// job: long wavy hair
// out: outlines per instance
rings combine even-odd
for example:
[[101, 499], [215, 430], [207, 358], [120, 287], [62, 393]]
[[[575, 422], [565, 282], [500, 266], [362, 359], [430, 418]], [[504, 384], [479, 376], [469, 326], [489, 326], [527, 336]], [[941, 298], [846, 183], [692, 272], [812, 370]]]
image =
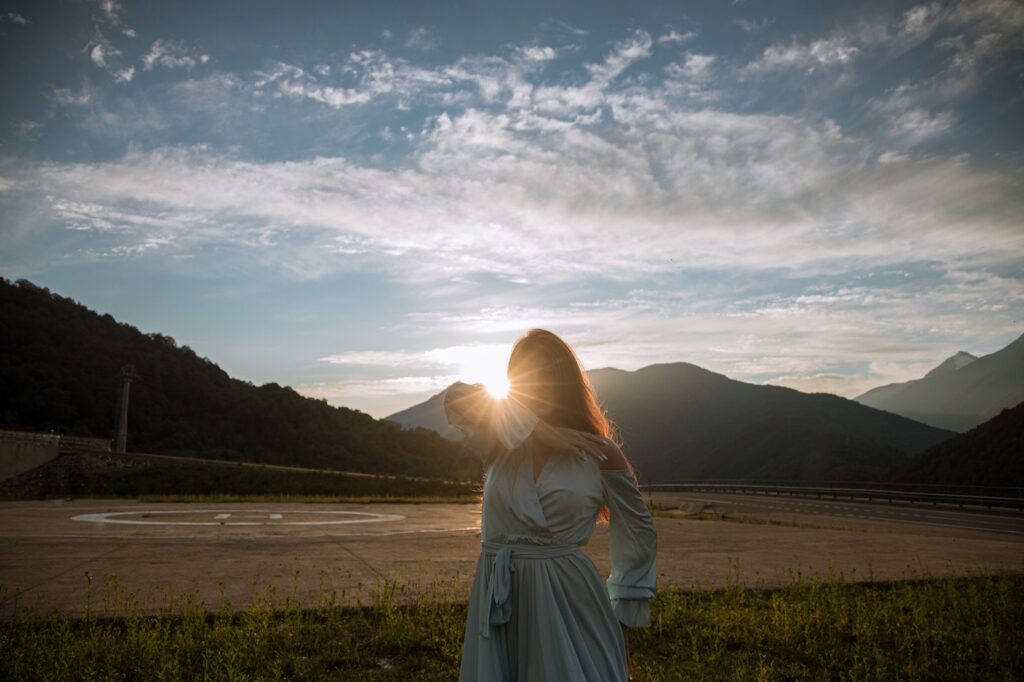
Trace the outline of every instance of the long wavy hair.
[[[592, 433], [622, 444], [617, 428], [597, 402], [595, 393], [578, 357], [571, 347], [557, 335], [544, 329], [535, 328], [529, 330], [514, 343], [508, 363], [509, 397], [519, 401], [550, 425]], [[608, 507], [602, 507], [598, 519], [605, 523], [609, 518]], [[635, 471], [627, 458], [627, 466], [635, 478]]]
[[566, 342], [550, 331], [536, 328], [526, 332], [513, 345], [508, 364], [509, 396], [521, 402], [552, 426], [570, 428], [617, 440], [615, 426], [599, 406], [592, 387], [576, 354]]

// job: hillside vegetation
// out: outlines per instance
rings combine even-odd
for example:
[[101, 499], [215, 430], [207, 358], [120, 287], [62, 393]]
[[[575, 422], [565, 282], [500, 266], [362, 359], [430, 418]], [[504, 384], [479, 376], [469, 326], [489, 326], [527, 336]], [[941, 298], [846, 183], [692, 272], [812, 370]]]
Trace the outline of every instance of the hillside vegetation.
[[0, 415], [0, 428], [58, 432], [111, 439], [115, 427], [122, 365], [131, 364], [142, 378], [131, 386], [128, 447], [129, 451], [193, 455], [219, 459], [252, 461], [348, 471], [469, 479], [479, 476], [478, 460], [430, 430], [405, 430], [391, 422], [379, 421], [364, 413], [301, 396], [289, 387], [271, 383], [259, 386], [232, 378], [212, 361], [160, 333], [148, 334], [24, 280], [14, 283], [0, 279]]
[[995, 486], [1024, 488], [1024, 402], [1012, 408], [1003, 410], [999, 415], [966, 433], [919, 453], [902, 464], [895, 473], [894, 480], [902, 482], [924, 482], [940, 484]]

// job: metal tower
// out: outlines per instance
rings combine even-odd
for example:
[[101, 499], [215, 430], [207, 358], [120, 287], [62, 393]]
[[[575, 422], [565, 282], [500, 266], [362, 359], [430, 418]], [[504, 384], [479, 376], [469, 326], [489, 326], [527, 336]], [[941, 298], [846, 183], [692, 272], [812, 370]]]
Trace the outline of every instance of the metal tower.
[[126, 365], [122, 367], [120, 375], [122, 379], [122, 389], [120, 402], [119, 419], [116, 438], [116, 446], [115, 451], [119, 453], [126, 453], [128, 407], [130, 386], [133, 379], [141, 378], [134, 372], [134, 365]]

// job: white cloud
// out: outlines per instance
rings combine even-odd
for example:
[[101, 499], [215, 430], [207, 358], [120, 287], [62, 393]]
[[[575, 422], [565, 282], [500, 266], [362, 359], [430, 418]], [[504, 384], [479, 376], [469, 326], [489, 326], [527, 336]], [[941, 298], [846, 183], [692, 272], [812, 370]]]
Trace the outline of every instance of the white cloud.
[[687, 52], [684, 56], [684, 61], [671, 64], [666, 68], [666, 72], [671, 76], [693, 81], [706, 81], [710, 76], [710, 70], [716, 59], [715, 55], [702, 54]]
[[[258, 248], [268, 229], [279, 243], [303, 244], [259, 256], [291, 270], [282, 260], [305, 248], [304, 276], [317, 277], [339, 266], [379, 268], [405, 280], [432, 284], [485, 272], [511, 283], [565, 281], [590, 275], [626, 279], [639, 270], [658, 273], [693, 267], [766, 268], [818, 271], [847, 262], [897, 262], [922, 256], [942, 260], [1020, 245], [1019, 223], [1011, 217], [1021, 204], [1014, 179], [960, 157], [916, 159], [907, 151], [950, 130], [954, 120], [951, 113], [923, 107], [903, 87], [872, 103], [885, 135], [851, 136], [836, 123], [813, 116], [739, 113], [708, 105], [718, 57], [689, 51], [665, 69], [664, 83], [627, 72], [650, 56], [655, 40], [639, 30], [613, 45], [602, 60], [585, 65], [583, 79], [543, 80], [543, 65], [555, 49], [536, 45], [504, 47], [502, 54], [470, 56], [436, 68], [420, 67], [377, 50], [356, 50], [337, 66], [316, 70], [280, 62], [250, 82], [202, 89], [196, 80], [182, 93], [194, 101], [216, 101], [218, 91], [249, 91], [251, 107], [274, 97], [311, 100], [340, 110], [382, 98], [426, 100], [447, 107], [419, 127], [374, 131], [383, 139], [406, 139], [415, 151], [402, 163], [389, 165], [328, 156], [282, 163], [255, 163], [204, 149], [134, 150], [122, 159], [86, 166], [53, 164], [39, 169], [38, 183], [63, 200], [101, 202], [113, 211], [130, 202], [133, 214], [189, 215], [181, 224], [202, 224], [193, 231], [181, 230], [176, 242], [191, 245], [237, 241]], [[843, 60], [847, 43], [835, 39], [830, 47], [796, 44], [800, 59]], [[67, 91], [59, 96], [69, 103], [77, 96]], [[680, 96], [692, 98], [689, 108], [680, 105]]]
[[121, 53], [107, 44], [96, 42], [89, 50], [89, 55], [91, 60], [97, 67], [104, 68], [108, 66], [107, 60], [112, 56], [117, 56]]
[[[297, 392], [304, 396], [319, 399], [325, 399], [334, 403], [344, 405], [351, 404], [353, 398], [382, 397], [399, 397], [402, 407], [410, 406], [409, 396], [419, 394], [437, 394], [459, 379], [456, 375], [429, 375], [427, 376], [405, 376], [376, 379], [350, 379], [302, 384], [295, 387]], [[397, 408], [387, 412], [398, 411]]]
[[916, 35], [929, 32], [937, 25], [941, 12], [941, 7], [937, 2], [925, 5], [919, 5], [912, 8], [903, 14], [900, 29], [901, 33], [909, 35]]
[[766, 18], [759, 20], [749, 20], [741, 18], [740, 19], [734, 20], [733, 23], [746, 33], [756, 33], [776, 23], [774, 18]]
[[120, 15], [122, 10], [119, 0], [95, 0], [103, 16], [113, 23], [119, 23], [121, 19]]
[[0, 15], [0, 22], [8, 22], [24, 26], [31, 24], [22, 14], [15, 12], [11, 12]]
[[[539, 113], [560, 117], [574, 117], [586, 114], [603, 104], [607, 103], [607, 95], [614, 82], [628, 69], [634, 64], [650, 57], [653, 44], [650, 34], [643, 31], [635, 31], [630, 37], [618, 42], [601, 62], [588, 64], [584, 66], [590, 75], [590, 80], [578, 85], [544, 85], [534, 88], [531, 93], [531, 103]], [[534, 124], [546, 122], [539, 120], [534, 120]]]
[[[759, 58], [746, 65], [743, 70], [747, 74], [786, 69], [802, 69], [810, 71], [823, 67], [849, 64], [869, 51], [879, 51], [892, 58], [924, 44], [942, 32], [953, 33], [928, 48], [940, 53], [950, 49], [954, 52], [938, 82], [923, 88], [933, 98], [952, 99], [976, 90], [988, 74], [1006, 63], [1005, 56], [1012, 51], [1024, 49], [1024, 5], [1014, 0], [961, 0], [944, 4], [932, 3], [917, 5], [897, 16], [869, 20], [834, 31], [827, 37], [805, 42], [793, 37], [789, 43], [777, 43], [766, 48]], [[738, 19], [737, 24], [745, 30], [753, 30], [753, 25]]]
[[423, 26], [419, 26], [410, 31], [405, 42], [405, 47], [425, 52], [436, 48], [439, 44], [439, 40], [429, 29]]
[[[641, 270], [652, 273], [697, 267], [726, 267], [739, 270], [783, 267], [796, 271], [828, 270], [844, 262], [888, 263], [923, 258], [939, 261], [1022, 249], [1019, 191], [1013, 178], [974, 167], [966, 158], [903, 160], [871, 166], [862, 141], [844, 137], [833, 125], [811, 125], [791, 117], [734, 114], [714, 110], [686, 112], [632, 108], [627, 99], [618, 103], [623, 129], [617, 144], [575, 128], [537, 133], [517, 131], [514, 117], [473, 110], [443, 118], [421, 140], [416, 166], [386, 170], [363, 167], [340, 158], [260, 164], [195, 150], [164, 149], [98, 164], [48, 164], [37, 169], [33, 182], [55, 196], [117, 207], [130, 203], [133, 212], [196, 226], [177, 235], [185, 244], [251, 242], [252, 230], [287, 226], [288, 233], [308, 235], [301, 248], [311, 249], [305, 275], [316, 277], [349, 258], [411, 282], [434, 283], [479, 272], [542, 283], [592, 276], [627, 278]], [[279, 258], [293, 257], [293, 251], [280, 250]]]
[[415, 351], [400, 350], [396, 351], [351, 351], [335, 354], [320, 358], [320, 361], [336, 365], [407, 367], [422, 368], [426, 367], [455, 369], [464, 364], [467, 358], [483, 355], [499, 357], [506, 356], [510, 349], [509, 345], [499, 344], [487, 345], [458, 345]]
[[953, 49], [953, 55], [940, 83], [936, 89], [938, 95], [945, 99], [954, 99], [974, 91], [980, 86], [986, 71], [993, 65], [994, 58], [1002, 52], [1006, 46], [1006, 36], [994, 33], [988, 33], [971, 39], [963, 35], [951, 37], [940, 42], [939, 47]]
[[373, 94], [364, 90], [331, 86], [322, 84], [313, 76], [297, 66], [283, 63], [279, 63], [271, 72], [263, 74], [255, 84], [258, 89], [273, 86], [276, 95], [317, 101], [336, 109], [355, 104], [368, 102]]
[[159, 66], [170, 69], [180, 68], [191, 70], [199, 63], [204, 63], [209, 60], [207, 55], [197, 55], [185, 47], [182, 42], [158, 39], [151, 46], [148, 52], [142, 57], [143, 69], [147, 71]]
[[[469, 60], [459, 62], [454, 66], [437, 69], [422, 68], [378, 50], [358, 50], [350, 54], [345, 62], [337, 68], [313, 68], [313, 74], [296, 65], [279, 62], [269, 71], [259, 72], [252, 84], [253, 91], [260, 96], [269, 91], [273, 96], [313, 100], [337, 109], [370, 102], [377, 98], [390, 97], [399, 99], [399, 107], [403, 99], [434, 94], [439, 87], [451, 85], [453, 78], [463, 80], [476, 76], [465, 71], [464, 66]], [[341, 81], [351, 85], [340, 85]]]
[[609, 84], [637, 61], [648, 58], [651, 54], [652, 42], [651, 36], [646, 31], [635, 31], [631, 37], [617, 43], [614, 48], [601, 63], [587, 65], [587, 69], [591, 74], [593, 81], [603, 85]]
[[[566, 48], [529, 43], [427, 69], [379, 50], [354, 50], [348, 57], [306, 67], [280, 62], [259, 74], [215, 74], [163, 86], [182, 110], [222, 123], [281, 99], [316, 102], [338, 110], [378, 101], [424, 105], [424, 124], [386, 122], [366, 134], [409, 145], [409, 156], [395, 160], [335, 154], [272, 162], [206, 147], [131, 147], [121, 158], [87, 163], [26, 163], [4, 174], [6, 185], [42, 216], [92, 242], [90, 251], [62, 255], [108, 260], [228, 251], [234, 268], [312, 279], [354, 269], [408, 285], [409, 295], [443, 303], [408, 316], [407, 327], [424, 334], [463, 334], [488, 340], [539, 325], [566, 332], [590, 365], [638, 366], [668, 359], [687, 359], [739, 378], [841, 389], [833, 359], [847, 357], [863, 366], [844, 391], [903, 377], [927, 353], [942, 354], [950, 340], [1003, 331], [1024, 300], [1019, 279], [978, 274], [1024, 268], [1023, 194], [1017, 176], [960, 154], [920, 155], [915, 146], [950, 133], [956, 119], [950, 110], [926, 99], [921, 83], [898, 86], [867, 104], [878, 125], [858, 134], [816, 112], [781, 115], [728, 109], [713, 87], [730, 66], [725, 56], [678, 49], [676, 61], [649, 60], [658, 41], [635, 31], [573, 75], [556, 62]], [[384, 394], [427, 366], [430, 380], [454, 375], [432, 352], [454, 347], [437, 345], [426, 351], [341, 352], [324, 358], [333, 368], [385, 367], [395, 371]], [[935, 287], [836, 286], [814, 291], [784, 291], [799, 278], [857, 277], [869, 270], [901, 267], [908, 263], [943, 271]], [[869, 42], [836, 37], [774, 46], [779, 64], [843, 65]], [[132, 140], [141, 122], [103, 110], [98, 92], [85, 84], [81, 91], [55, 90], [52, 98]], [[597, 300], [562, 300], [557, 297], [594, 279], [619, 288], [643, 281], [660, 291], [638, 290]], [[203, 60], [181, 45], [161, 42], [153, 67], [164, 58]], [[900, 17], [901, 32], [928, 32], [931, 12]], [[117, 74], [116, 50], [97, 40], [97, 66]], [[704, 283], [700, 273], [741, 280], [748, 293]], [[695, 286], [693, 295], [649, 283], [674, 281], [685, 274]], [[502, 291], [502, 305], [480, 294], [493, 285]], [[935, 324], [943, 334], [927, 339], [921, 328]], [[359, 391], [372, 391], [374, 378], [360, 378]], [[959, 55], [962, 45], [949, 43], [944, 54]], [[334, 121], [335, 111], [314, 109]]]
[[11, 121], [9, 125], [15, 138], [22, 140], [30, 140], [36, 138], [43, 126], [40, 122], [32, 120], [24, 120], [20, 121]]
[[310, 398], [327, 400], [330, 404], [347, 406], [358, 405], [361, 410], [377, 418], [382, 418], [402, 410], [427, 399], [443, 390], [460, 377], [453, 375], [426, 376], [417, 375], [379, 378], [338, 379], [334, 380], [298, 383], [294, 387], [299, 394]]
[[758, 59], [748, 64], [744, 69], [748, 72], [752, 72], [790, 68], [813, 69], [818, 66], [842, 65], [851, 62], [860, 52], [860, 48], [851, 44], [846, 36], [840, 35], [829, 38], [816, 40], [809, 43], [801, 43], [794, 40], [787, 45], [779, 43], [768, 46]]
[[913, 86], [903, 84], [889, 92], [885, 98], [872, 100], [869, 105], [880, 119], [879, 131], [887, 137], [887, 143], [899, 149], [907, 149], [922, 142], [949, 132], [953, 128], [954, 120], [953, 114], [948, 111], [931, 112], [920, 104], [921, 95]]
[[[870, 271], [854, 278], [856, 285], [802, 285], [798, 294], [758, 293], [747, 299], [736, 295], [741, 288], [763, 291], [756, 274], [726, 288], [701, 284], [699, 279], [679, 289], [635, 290], [624, 296], [553, 305], [545, 301], [558, 294], [550, 289], [523, 293], [539, 301], [534, 305], [473, 308], [471, 301], [458, 300], [460, 310], [415, 313], [395, 332], [422, 335], [440, 331], [461, 338], [513, 338], [532, 326], [551, 329], [571, 343], [588, 369], [611, 366], [632, 370], [657, 362], [687, 361], [744, 381], [785, 385], [802, 390], [826, 390], [851, 397], [880, 384], [917, 378], [959, 348], [977, 350], [978, 339], [998, 338], [1014, 327], [1011, 310], [1024, 303], [1024, 280], [994, 277], [981, 271], [941, 269], [935, 272], [909, 273]], [[1009, 307], [993, 312], [992, 304], [1004, 302]]]
[[96, 104], [100, 97], [98, 90], [86, 81], [81, 88], [76, 92], [68, 88], [54, 88], [50, 96], [51, 101], [59, 106], [81, 108], [86, 108]]
[[670, 29], [666, 32], [658, 37], [657, 42], [659, 45], [670, 44], [679, 44], [687, 42], [693, 39], [698, 35], [693, 31], [688, 31], [685, 33], [680, 33], [674, 29]]
[[85, 50], [94, 65], [111, 75], [116, 83], [126, 83], [131, 81], [135, 73], [134, 66], [124, 66], [121, 59], [122, 51], [117, 48], [97, 31], [93, 39], [86, 45]]
[[112, 27], [120, 27], [120, 34], [133, 39], [136, 35], [136, 31], [129, 27], [123, 25], [123, 8], [121, 4], [118, 0], [93, 0], [98, 12], [92, 14], [98, 30], [100, 24]]
[[557, 57], [557, 51], [553, 48], [549, 46], [533, 45], [523, 46], [518, 48], [518, 52], [524, 60], [531, 62], [543, 62], [552, 60]]

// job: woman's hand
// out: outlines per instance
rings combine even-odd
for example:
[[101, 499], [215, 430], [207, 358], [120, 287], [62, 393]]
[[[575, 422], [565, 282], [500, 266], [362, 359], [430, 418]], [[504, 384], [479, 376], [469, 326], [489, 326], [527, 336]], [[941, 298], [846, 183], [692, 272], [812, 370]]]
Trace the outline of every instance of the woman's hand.
[[552, 426], [541, 420], [534, 429], [531, 438], [535, 445], [542, 447], [553, 454], [571, 455], [583, 460], [588, 454], [603, 463], [608, 457], [605, 451], [611, 443], [608, 439], [589, 433], [572, 429]]
[[446, 390], [444, 398], [444, 409], [449, 423], [458, 428], [465, 434], [468, 428], [479, 428], [488, 421], [489, 414], [493, 401], [488, 395], [483, 384], [467, 384], [460, 381], [455, 383]]

